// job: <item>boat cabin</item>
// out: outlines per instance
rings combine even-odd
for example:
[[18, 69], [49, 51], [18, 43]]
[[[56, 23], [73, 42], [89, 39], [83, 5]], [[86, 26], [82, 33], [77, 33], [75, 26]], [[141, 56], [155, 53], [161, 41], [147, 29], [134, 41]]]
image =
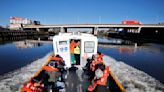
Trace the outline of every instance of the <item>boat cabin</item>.
[[70, 68], [72, 64], [81, 66], [82, 67], [86, 64], [85, 59], [91, 57], [92, 57], [92, 55], [97, 53], [97, 46], [98, 42], [97, 37], [90, 34], [83, 33], [79, 33], [80, 32], [76, 33], [58, 33], [60, 34], [53, 37], [53, 42], [54, 54], [57, 55], [57, 54], [61, 56], [65, 62], [66, 63], [66, 67]]

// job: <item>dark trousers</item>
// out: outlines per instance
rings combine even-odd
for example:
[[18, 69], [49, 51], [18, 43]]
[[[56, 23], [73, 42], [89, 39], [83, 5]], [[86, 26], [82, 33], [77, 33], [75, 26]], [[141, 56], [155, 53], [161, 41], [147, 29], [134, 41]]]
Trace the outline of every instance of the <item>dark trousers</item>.
[[67, 70], [63, 69], [65, 68], [60, 68], [59, 70], [61, 73], [61, 81], [65, 81], [65, 77], [67, 73]]
[[106, 86], [98, 85], [97, 86], [94, 92], [107, 92], [107, 87]]
[[74, 54], [76, 62], [76, 65], [80, 65], [80, 54]]

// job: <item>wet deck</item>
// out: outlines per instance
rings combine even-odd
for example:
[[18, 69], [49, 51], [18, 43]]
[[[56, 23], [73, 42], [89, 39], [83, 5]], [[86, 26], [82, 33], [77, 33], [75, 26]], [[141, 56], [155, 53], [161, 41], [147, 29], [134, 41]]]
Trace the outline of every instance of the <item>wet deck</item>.
[[88, 87], [90, 83], [91, 82], [87, 80], [87, 76], [84, 74], [83, 70], [81, 70], [75, 67], [73, 67], [68, 70], [68, 74], [65, 84], [66, 82], [66, 92], [86, 92], [87, 91], [87, 87]]
[[[89, 85], [90, 85], [90, 81], [88, 79], [88, 75], [87, 77], [86, 72], [82, 72], [84, 71], [75, 67], [73, 67], [68, 70], [68, 74], [65, 84], [66, 82], [66, 92], [86, 92]], [[108, 79], [107, 88], [108, 88], [107, 92], [122, 92], [111, 75], [109, 75]]]

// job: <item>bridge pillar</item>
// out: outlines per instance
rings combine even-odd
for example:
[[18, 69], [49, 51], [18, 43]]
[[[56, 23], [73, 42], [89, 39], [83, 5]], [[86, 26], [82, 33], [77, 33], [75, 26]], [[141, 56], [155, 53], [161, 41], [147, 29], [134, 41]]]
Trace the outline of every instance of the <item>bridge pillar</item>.
[[93, 36], [94, 35], [98, 35], [98, 27], [94, 27], [92, 31]]
[[60, 27], [60, 32], [64, 33], [65, 32], [64, 27]]
[[138, 32], [139, 34], [141, 30], [141, 26], [140, 28], [139, 26], [137, 34]]
[[23, 31], [24, 30], [23, 25], [22, 23], [21, 25], [21, 30]]
[[67, 34], [68, 29], [67, 31], [67, 28], [64, 28], [64, 30]]
[[39, 32], [40, 32], [40, 29], [38, 28], [35, 29]]

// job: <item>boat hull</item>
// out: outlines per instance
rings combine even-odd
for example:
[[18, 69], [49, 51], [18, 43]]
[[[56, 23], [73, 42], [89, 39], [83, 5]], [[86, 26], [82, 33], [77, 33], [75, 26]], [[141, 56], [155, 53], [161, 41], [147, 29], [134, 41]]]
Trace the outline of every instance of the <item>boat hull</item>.
[[[70, 67], [72, 68], [67, 69], [67, 77], [64, 82], [65, 85], [64, 90], [67, 92], [86, 92], [88, 88], [88, 87], [91, 83], [90, 79], [89, 81], [88, 78], [89, 77], [83, 69], [75, 67]], [[125, 92], [123, 87], [122, 85], [117, 79], [114, 74], [110, 71], [107, 84], [108, 91], [106, 92]], [[47, 61], [34, 75], [30, 80], [29, 82], [28, 80], [27, 84], [26, 82], [23, 88], [22, 86], [21, 92], [27, 92], [31, 89], [25, 87], [27, 86], [26, 85], [35, 77], [39, 76], [41, 72], [45, 70], [46, 69], [44, 69], [51, 60], [51, 56], [50, 56]]]

